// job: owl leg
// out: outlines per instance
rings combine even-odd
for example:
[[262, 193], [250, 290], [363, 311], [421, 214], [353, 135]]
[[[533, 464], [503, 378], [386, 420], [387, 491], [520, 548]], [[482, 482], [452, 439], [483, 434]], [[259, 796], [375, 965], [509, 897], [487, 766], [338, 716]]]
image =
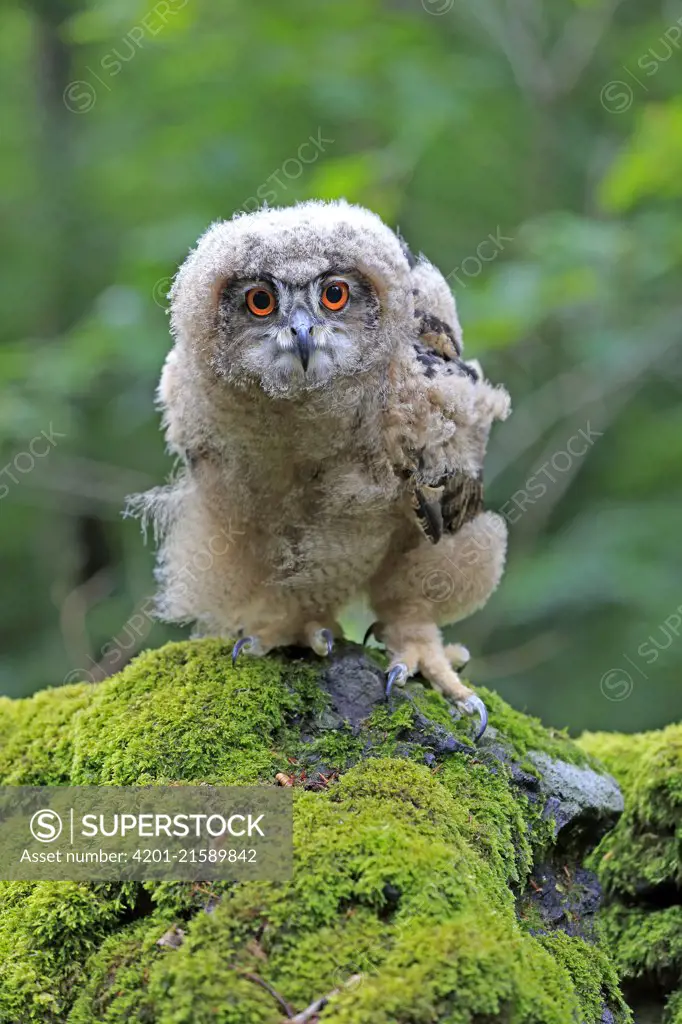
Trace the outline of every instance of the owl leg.
[[425, 541], [396, 557], [390, 554], [371, 582], [370, 593], [372, 604], [380, 619], [373, 631], [385, 644], [390, 657], [387, 690], [401, 684], [418, 671], [440, 692], [452, 698], [468, 714], [478, 713], [481, 718], [480, 736], [487, 722], [487, 713], [482, 701], [461, 680], [456, 670], [468, 661], [468, 650], [457, 644], [444, 645], [439, 627], [463, 619], [484, 605], [497, 586], [503, 570], [506, 547], [506, 525], [500, 517], [491, 513], [482, 513], [452, 535], [445, 535], [435, 546]]
[[382, 629], [382, 638], [392, 656], [389, 667], [387, 690], [389, 694], [393, 685], [403, 685], [410, 676], [419, 671], [431, 682], [434, 687], [447, 696], [451, 696], [460, 704], [472, 697], [472, 691], [463, 684], [458, 674], [453, 667], [445, 648], [439, 628], [433, 623], [418, 624], [403, 622], [396, 622]]
[[[470, 652], [464, 645], [457, 643], [452, 643], [444, 645], [444, 652], [450, 663], [455, 670], [463, 669], [467, 665], [471, 658]], [[381, 635], [382, 625], [379, 621], [374, 621], [367, 629], [364, 635], [363, 642], [363, 646], [367, 645], [369, 639], [373, 636], [378, 639]]]
[[[418, 626], [402, 623], [397, 623], [382, 630], [382, 637], [392, 655], [387, 676], [386, 693], [388, 698], [394, 685], [404, 685], [409, 677], [418, 671], [438, 690], [445, 696], [454, 698], [456, 705], [467, 715], [479, 714], [480, 722], [474, 739], [479, 740], [487, 728], [488, 718], [487, 710], [483, 701], [464, 684], [453, 667], [447, 649], [443, 644], [440, 631], [435, 624]], [[459, 658], [463, 649], [455, 644]]]

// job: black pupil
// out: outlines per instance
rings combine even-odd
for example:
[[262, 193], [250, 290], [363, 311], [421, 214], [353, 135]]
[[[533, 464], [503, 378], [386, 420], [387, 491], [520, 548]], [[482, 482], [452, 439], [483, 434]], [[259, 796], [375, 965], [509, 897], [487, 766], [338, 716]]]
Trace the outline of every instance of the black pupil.
[[328, 301], [333, 304], [339, 303], [343, 297], [343, 290], [339, 285], [333, 284], [328, 287], [326, 293]]
[[271, 304], [271, 297], [268, 292], [261, 290], [255, 292], [252, 298], [253, 305], [258, 309], [263, 310], [268, 309]]

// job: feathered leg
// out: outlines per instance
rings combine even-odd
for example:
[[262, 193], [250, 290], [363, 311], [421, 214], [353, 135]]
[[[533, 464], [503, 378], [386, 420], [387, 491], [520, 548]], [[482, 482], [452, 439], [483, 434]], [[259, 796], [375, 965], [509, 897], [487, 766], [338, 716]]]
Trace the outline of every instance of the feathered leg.
[[376, 635], [385, 643], [390, 656], [388, 687], [403, 684], [409, 676], [418, 671], [439, 691], [451, 697], [468, 713], [478, 712], [484, 720], [487, 716], [481, 701], [461, 680], [453, 664], [465, 662], [468, 652], [459, 645], [444, 645], [439, 627], [465, 618], [484, 605], [499, 583], [504, 565], [507, 532], [504, 519], [492, 513], [482, 513], [453, 535], [446, 535], [435, 545], [423, 542], [399, 556], [387, 559], [371, 582], [370, 598], [379, 620], [375, 628]]

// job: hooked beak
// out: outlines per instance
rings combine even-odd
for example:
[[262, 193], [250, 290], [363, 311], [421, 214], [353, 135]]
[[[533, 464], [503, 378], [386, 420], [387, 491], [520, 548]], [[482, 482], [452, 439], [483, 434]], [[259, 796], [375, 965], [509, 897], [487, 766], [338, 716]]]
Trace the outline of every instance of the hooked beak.
[[315, 322], [312, 316], [304, 308], [296, 308], [291, 312], [289, 323], [291, 331], [296, 340], [296, 345], [299, 356], [304, 372], [307, 371], [311, 352], [313, 346], [312, 333]]

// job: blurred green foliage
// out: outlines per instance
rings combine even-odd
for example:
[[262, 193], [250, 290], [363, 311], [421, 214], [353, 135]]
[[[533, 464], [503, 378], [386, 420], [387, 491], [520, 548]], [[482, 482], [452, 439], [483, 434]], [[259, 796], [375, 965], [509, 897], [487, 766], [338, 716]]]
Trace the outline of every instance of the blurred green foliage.
[[486, 609], [454, 632], [474, 653], [471, 675], [557, 725], [628, 730], [657, 726], [682, 715], [682, 580], [681, 575], [682, 335], [682, 1], [603, 0], [349, 0], [342, 6], [321, 0], [239, 2], [232, 0], [34, 0], [22, 6], [8, 0], [0, 13], [1, 212], [3, 239], [0, 338], [1, 691], [14, 696], [73, 677], [99, 677], [122, 666], [135, 650], [182, 633], [148, 621], [153, 559], [134, 523], [120, 518], [125, 495], [162, 481], [170, 470], [153, 404], [155, 383], [169, 342], [164, 298], [170, 278], [203, 228], [260, 198], [284, 205], [305, 197], [344, 197], [374, 208], [449, 275], [464, 322], [468, 353], [511, 390], [516, 413], [496, 430], [488, 467], [489, 506], [504, 509], [512, 525], [509, 569], [503, 586]]

